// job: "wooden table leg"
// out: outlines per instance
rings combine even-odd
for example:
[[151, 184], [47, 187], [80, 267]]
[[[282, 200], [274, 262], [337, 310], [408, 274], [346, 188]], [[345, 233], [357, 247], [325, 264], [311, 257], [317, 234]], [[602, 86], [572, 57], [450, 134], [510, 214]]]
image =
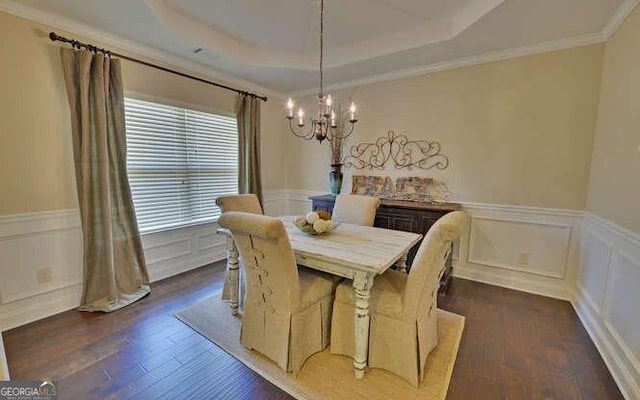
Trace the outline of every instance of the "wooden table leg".
[[369, 301], [370, 297], [370, 291], [373, 281], [373, 275], [362, 272], [358, 272], [354, 275], [353, 284], [356, 298], [355, 309], [355, 350], [354, 359], [355, 375], [356, 379], [362, 379], [367, 365], [367, 358], [369, 338], [369, 330], [370, 316], [369, 311], [370, 305]]
[[395, 266], [398, 271], [403, 273], [407, 273], [408, 272], [407, 268], [407, 264], [406, 264], [408, 256], [408, 253], [406, 253], [396, 262]]
[[239, 262], [238, 260], [239, 256], [237, 248], [232, 236], [228, 235], [226, 239], [227, 255], [227, 269], [229, 274], [230, 292], [229, 294], [230, 298], [230, 305], [232, 313], [234, 316], [238, 314], [239, 300]]

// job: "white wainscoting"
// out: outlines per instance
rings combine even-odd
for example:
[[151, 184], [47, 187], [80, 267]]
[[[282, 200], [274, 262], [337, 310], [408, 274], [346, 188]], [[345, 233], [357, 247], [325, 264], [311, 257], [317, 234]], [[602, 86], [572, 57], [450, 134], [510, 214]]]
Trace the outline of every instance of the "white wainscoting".
[[[82, 269], [81, 233], [79, 214], [77, 210], [60, 210], [56, 211], [4, 216], [0, 218], [0, 330], [6, 330], [77, 306], [80, 298]], [[49, 279], [38, 284], [38, 272], [48, 270], [50, 274]]]
[[572, 304], [599, 351], [626, 399], [640, 399], [640, 310], [640, 236], [587, 212], [584, 216], [583, 231], [583, 239], [581, 249], [581, 264], [576, 285], [576, 289]]
[[465, 278], [537, 294], [568, 300], [572, 296], [579, 259], [580, 237], [582, 218], [582, 211], [550, 209], [530, 207], [497, 205], [462, 202], [463, 208], [471, 217], [469, 232], [460, 240], [458, 259], [455, 264], [454, 275]]
[[[82, 237], [78, 210], [62, 210], [58, 211], [6, 216], [0, 218], [0, 330], [7, 330], [78, 306], [81, 294], [82, 268]], [[141, 237], [151, 280], [155, 281], [223, 259], [225, 255], [224, 239], [215, 233], [218, 225], [211, 223], [168, 231], [146, 234]], [[42, 274], [49, 276], [42, 279]]]
[[290, 213], [287, 211], [288, 200], [288, 190], [268, 190], [263, 193], [263, 205], [265, 214], [272, 216], [286, 215]]
[[[0, 216], [0, 332], [77, 307], [81, 294], [82, 268], [82, 235], [78, 209]], [[157, 281], [222, 259], [226, 256], [223, 238], [216, 234], [217, 224], [212, 223], [142, 235], [142, 241], [151, 281]], [[287, 191], [265, 191], [264, 198], [265, 212], [270, 215], [287, 214]], [[38, 276], [44, 272], [51, 275], [38, 283]]]

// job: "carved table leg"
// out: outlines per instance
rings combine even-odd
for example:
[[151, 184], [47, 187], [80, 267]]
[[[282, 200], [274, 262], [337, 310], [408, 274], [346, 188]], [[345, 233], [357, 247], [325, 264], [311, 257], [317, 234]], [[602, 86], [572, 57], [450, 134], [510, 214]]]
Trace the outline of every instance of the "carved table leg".
[[238, 260], [239, 256], [237, 248], [232, 236], [228, 235], [226, 239], [227, 255], [227, 267], [229, 275], [230, 291], [230, 304], [232, 315], [238, 315], [239, 299], [239, 262]]
[[354, 359], [355, 375], [356, 379], [362, 379], [364, 375], [364, 371], [367, 365], [367, 356], [369, 340], [369, 326], [370, 320], [369, 307], [370, 291], [373, 281], [373, 275], [362, 272], [359, 272], [354, 275], [353, 284], [356, 298], [355, 311], [355, 350]]
[[396, 262], [395, 266], [398, 271], [403, 273], [407, 273], [408, 272], [407, 268], [407, 264], [406, 264], [408, 256], [408, 253], [404, 253], [401, 258]]

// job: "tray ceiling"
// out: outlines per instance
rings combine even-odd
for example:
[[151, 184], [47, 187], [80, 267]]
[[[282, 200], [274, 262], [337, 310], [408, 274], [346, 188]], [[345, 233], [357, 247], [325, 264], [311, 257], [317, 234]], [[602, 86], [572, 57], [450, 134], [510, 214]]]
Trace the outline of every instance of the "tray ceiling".
[[[595, 41], [620, 9], [637, 4], [635, 0], [325, 0], [325, 82], [329, 85], [346, 85], [353, 81], [363, 82], [402, 71], [425, 70], [425, 66], [444, 64], [492, 53], [562, 42], [579, 44]], [[318, 42], [318, 0], [82, 0], [15, 0], [14, 3], [70, 20], [163, 51], [280, 93], [313, 91], [317, 84]]]

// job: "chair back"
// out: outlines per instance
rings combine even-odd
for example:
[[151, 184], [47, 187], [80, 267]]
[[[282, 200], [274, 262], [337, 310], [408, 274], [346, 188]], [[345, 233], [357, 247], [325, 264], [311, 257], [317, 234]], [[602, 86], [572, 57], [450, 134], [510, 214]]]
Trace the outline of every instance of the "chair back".
[[258, 198], [255, 194], [242, 194], [238, 195], [221, 196], [216, 199], [216, 203], [220, 208], [222, 213], [230, 211], [238, 211], [256, 214], [264, 214]]
[[439, 284], [438, 279], [440, 271], [444, 268], [449, 249], [452, 242], [458, 240], [467, 226], [469, 217], [465, 211], [455, 211], [445, 215], [436, 221], [427, 233], [420, 246], [413, 261], [403, 296], [405, 318], [415, 318], [419, 310], [427, 311], [431, 306], [436, 307], [435, 303], [429, 304], [436, 299]]
[[245, 308], [263, 308], [265, 313], [285, 314], [295, 310], [300, 301], [299, 276], [294, 254], [287, 234], [282, 221], [276, 218], [243, 212], [229, 211], [223, 213], [218, 222], [220, 226], [230, 230], [244, 263], [247, 282], [247, 289], [245, 297]]
[[380, 199], [376, 197], [352, 194], [336, 195], [332, 216], [332, 220], [339, 223], [341, 222], [366, 226], [373, 226], [377, 209], [380, 204]]

